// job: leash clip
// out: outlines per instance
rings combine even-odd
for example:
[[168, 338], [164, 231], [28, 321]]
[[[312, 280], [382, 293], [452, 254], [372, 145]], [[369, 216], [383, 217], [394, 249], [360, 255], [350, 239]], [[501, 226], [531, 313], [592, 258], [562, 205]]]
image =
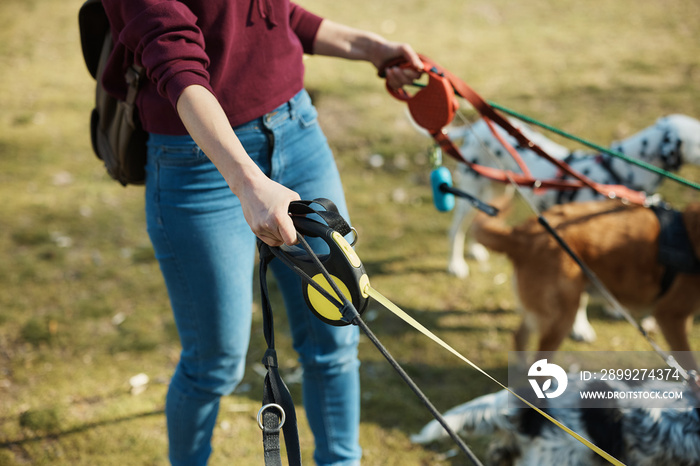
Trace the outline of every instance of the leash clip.
[[351, 227], [351, 233], [353, 234], [353, 238], [351, 242], [349, 243], [351, 247], [354, 247], [357, 243], [359, 239], [359, 236], [357, 230], [353, 227]]

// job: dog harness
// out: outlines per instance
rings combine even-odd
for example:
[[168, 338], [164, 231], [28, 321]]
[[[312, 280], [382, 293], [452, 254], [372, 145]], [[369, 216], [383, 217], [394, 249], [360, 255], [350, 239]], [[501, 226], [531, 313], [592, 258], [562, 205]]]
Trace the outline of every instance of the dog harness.
[[688, 234], [681, 212], [673, 209], [666, 205], [651, 206], [658, 219], [660, 226], [658, 257], [659, 264], [666, 268], [661, 280], [661, 289], [659, 293], [659, 298], [667, 292], [678, 274], [700, 274], [700, 260], [696, 255]]
[[[632, 179], [626, 180], [613, 165], [613, 156], [608, 153], [600, 153], [593, 158], [596, 164], [603, 168], [609, 176], [609, 182], [627, 186], [634, 190], [640, 191], [644, 191], [644, 188], [638, 184], [634, 184]], [[671, 153], [663, 152], [661, 155], [664, 170], [677, 170], [680, 166], [680, 160], [676, 155], [677, 149]], [[560, 190], [557, 195], [557, 204], [563, 204], [575, 201], [580, 190]], [[563, 159], [564, 164], [570, 165], [583, 157], [589, 158], [588, 154], [582, 156], [579, 152], [572, 152]], [[568, 174], [560, 170], [556, 178], [563, 180], [568, 178]], [[664, 175], [659, 175], [660, 179]]]
[[[681, 140], [674, 141], [669, 135], [668, 129], [664, 134], [660, 153], [663, 172], [678, 171], [683, 163], [680, 154]], [[632, 189], [640, 191], [645, 190], [639, 185], [634, 183], [634, 179], [628, 174], [626, 181], [623, 176], [613, 165], [614, 156], [606, 152], [602, 152], [595, 157], [595, 162], [603, 168], [604, 168], [614, 183], [627, 185]], [[558, 203], [571, 202], [576, 198], [576, 192], [566, 193], [562, 191], [558, 197]], [[576, 159], [577, 155], [574, 151], [564, 159], [565, 163], [569, 164]], [[643, 156], [648, 144], [648, 140], [643, 140]], [[615, 149], [617, 153], [624, 154], [623, 148]], [[664, 173], [658, 173], [659, 181], [663, 178]], [[567, 175], [561, 174], [562, 177]]]

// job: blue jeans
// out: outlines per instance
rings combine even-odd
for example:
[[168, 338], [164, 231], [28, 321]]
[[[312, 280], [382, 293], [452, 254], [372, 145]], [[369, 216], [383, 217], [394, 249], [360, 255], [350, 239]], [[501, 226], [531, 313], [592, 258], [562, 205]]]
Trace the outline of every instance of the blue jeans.
[[[146, 210], [148, 231], [166, 283], [182, 347], [181, 357], [169, 387], [166, 403], [170, 461], [175, 465], [204, 465], [211, 452], [211, 438], [218, 411], [220, 397], [231, 393], [242, 379], [251, 329], [252, 285], [257, 240], [244, 219], [240, 203], [215, 167], [189, 136], [170, 136], [150, 134], [146, 186]], [[307, 308], [302, 295], [300, 279], [276, 259], [270, 266], [286, 305], [294, 346], [303, 367], [303, 398], [309, 424], [316, 440], [314, 458], [317, 464], [350, 465], [359, 463], [359, 361], [357, 357], [358, 331], [356, 326], [334, 327], [321, 322]], [[302, 199], [327, 198], [335, 202], [346, 219], [348, 214], [340, 179], [331, 151], [316, 120], [316, 112], [307, 93], [302, 91], [286, 104], [264, 116], [234, 129], [248, 153], [266, 175], [300, 194]]]

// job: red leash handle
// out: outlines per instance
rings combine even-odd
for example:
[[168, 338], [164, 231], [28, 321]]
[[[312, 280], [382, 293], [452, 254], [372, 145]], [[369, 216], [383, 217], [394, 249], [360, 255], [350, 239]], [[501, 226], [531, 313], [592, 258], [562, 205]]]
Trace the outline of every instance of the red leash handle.
[[[438, 74], [432, 72], [430, 64], [424, 56], [419, 56], [423, 62], [424, 66], [419, 72], [428, 74], [428, 85], [419, 91], [415, 95], [411, 95], [402, 88], [394, 89], [387, 82], [385, 85], [388, 92], [397, 99], [407, 103], [412, 117], [417, 124], [427, 130], [432, 134], [440, 131], [453, 120], [459, 105], [454, 89], [451, 83]], [[402, 58], [392, 60], [383, 66], [379, 74], [384, 77], [386, 68], [396, 66], [406, 69], [414, 69], [411, 65]]]
[[[464, 93], [459, 90], [450, 77], [449, 73], [427, 57], [419, 55], [424, 65], [422, 71], [428, 75], [428, 85], [412, 96], [403, 89], [392, 89], [387, 82], [386, 87], [389, 93], [396, 98], [407, 103], [412, 117], [417, 124], [427, 130], [439, 144], [442, 149], [452, 156], [466, 164], [482, 175], [505, 182], [509, 179], [502, 170], [477, 165], [465, 160], [458, 148], [454, 145], [444, 133], [443, 128], [453, 120], [459, 105], [455, 95], [455, 90], [464, 98]], [[491, 120], [495, 121], [501, 126], [509, 123], [492, 109], [485, 101], [472, 91], [467, 93], [474, 96], [469, 101], [480, 113], [494, 135], [511, 155], [527, 178], [533, 181], [525, 183], [531, 185], [536, 182], [532, 178], [531, 173], [519, 154], [500, 134], [496, 132]], [[379, 74], [384, 77], [386, 68], [396, 66], [407, 69], [412, 67], [404, 58], [398, 58], [390, 61], [383, 66]]]
[[[428, 85], [411, 97], [404, 89], [395, 90], [386, 85], [389, 93], [399, 100], [407, 102], [412, 116], [417, 124], [429, 131], [433, 137], [443, 150], [481, 175], [497, 181], [507, 182], [511, 179], [518, 184], [534, 188], [561, 189], [577, 189], [588, 187], [605, 196], [612, 198], [622, 198], [634, 203], [645, 205], [645, 194], [621, 185], [605, 185], [597, 183], [572, 169], [564, 162], [553, 157], [533, 142], [501, 115], [467, 84], [427, 57], [419, 55], [424, 67], [421, 71], [428, 74]], [[514, 159], [523, 173], [521, 174], [478, 165], [466, 160], [459, 150], [444, 132], [444, 128], [452, 121], [458, 107], [456, 95], [466, 99], [480, 114], [493, 134]], [[528, 168], [515, 148], [495, 130], [493, 123], [499, 125], [522, 146], [526, 147], [556, 166], [563, 172], [575, 178], [575, 180], [537, 180], [533, 178]], [[408, 61], [402, 58], [395, 58], [382, 65], [379, 75], [384, 78], [386, 68], [397, 66], [404, 68], [412, 68]]]

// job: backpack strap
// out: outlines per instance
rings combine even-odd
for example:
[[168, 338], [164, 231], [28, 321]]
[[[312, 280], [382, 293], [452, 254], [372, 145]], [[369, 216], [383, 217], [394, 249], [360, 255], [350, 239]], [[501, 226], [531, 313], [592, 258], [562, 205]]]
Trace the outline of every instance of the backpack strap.
[[86, 0], [81, 7], [78, 13], [78, 19], [80, 36], [82, 53], [88, 70], [95, 80], [97, 77], [98, 69], [100, 58], [102, 54], [105, 35], [110, 32], [110, 25], [101, 0]]
[[145, 69], [138, 65], [134, 64], [128, 68], [125, 74], [125, 78], [127, 85], [127, 92], [125, 100], [125, 103], [127, 107], [127, 111], [126, 115], [128, 120], [132, 127], [136, 127], [136, 123], [134, 120], [134, 116], [136, 113], [136, 107], [135, 105], [136, 99], [142, 80], [145, 76]]

